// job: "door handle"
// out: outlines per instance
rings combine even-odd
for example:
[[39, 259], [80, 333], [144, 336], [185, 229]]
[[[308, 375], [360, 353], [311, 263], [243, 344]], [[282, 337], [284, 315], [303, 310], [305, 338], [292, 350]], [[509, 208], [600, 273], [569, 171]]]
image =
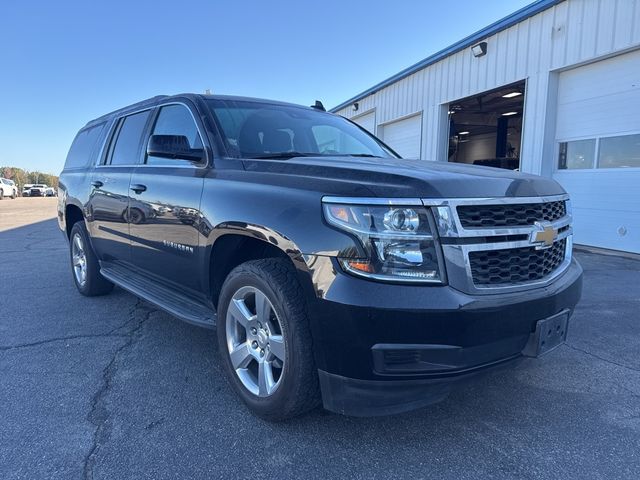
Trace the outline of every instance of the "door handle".
[[132, 184], [129, 188], [137, 194], [139, 194], [145, 191], [146, 191], [147, 187], [145, 185], [139, 184]]
[[97, 189], [101, 188], [104, 185], [102, 181], [96, 180], [91, 182], [92, 186], [96, 188]]

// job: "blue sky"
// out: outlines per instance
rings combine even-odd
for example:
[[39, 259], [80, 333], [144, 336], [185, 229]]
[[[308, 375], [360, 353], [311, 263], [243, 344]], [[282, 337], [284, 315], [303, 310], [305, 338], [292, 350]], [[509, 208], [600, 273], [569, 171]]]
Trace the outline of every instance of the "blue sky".
[[0, 109], [0, 164], [57, 174], [61, 170], [69, 146], [77, 130], [91, 119], [115, 109], [158, 94], [211, 91], [217, 93], [270, 98], [308, 105], [320, 98], [327, 107], [334, 106], [387, 77], [528, 4], [533, 0], [377, 1], [326, 0], [314, 2], [299, 0], [160, 1], [25, 1], [3, 2], [0, 11], [0, 87], [3, 99]]

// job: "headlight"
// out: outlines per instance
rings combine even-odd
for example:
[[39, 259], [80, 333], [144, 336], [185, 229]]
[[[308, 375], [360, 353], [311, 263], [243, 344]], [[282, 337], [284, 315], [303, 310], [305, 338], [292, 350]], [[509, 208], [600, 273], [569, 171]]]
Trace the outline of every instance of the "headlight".
[[367, 258], [339, 258], [340, 265], [345, 270], [357, 275], [375, 279], [392, 281], [441, 283], [444, 279], [441, 267], [439, 247], [433, 233], [433, 222], [427, 209], [421, 206], [353, 205], [348, 204], [324, 203], [323, 208], [325, 218], [329, 224], [352, 233], [358, 237], [367, 255]]

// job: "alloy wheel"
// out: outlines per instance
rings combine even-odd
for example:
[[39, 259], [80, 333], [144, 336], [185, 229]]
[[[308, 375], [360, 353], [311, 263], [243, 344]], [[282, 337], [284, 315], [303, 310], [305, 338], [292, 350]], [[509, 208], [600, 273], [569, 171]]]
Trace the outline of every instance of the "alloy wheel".
[[260, 290], [252, 286], [244, 286], [236, 291], [230, 300], [226, 315], [226, 340], [228, 351], [233, 369], [245, 388], [255, 395], [261, 397], [267, 397], [273, 394], [279, 386], [284, 375], [286, 352], [282, 328], [279, 318], [267, 296]]
[[81, 287], [85, 285], [87, 277], [87, 262], [83, 239], [80, 234], [76, 233], [73, 237], [72, 242], [72, 262], [74, 273], [76, 280]]

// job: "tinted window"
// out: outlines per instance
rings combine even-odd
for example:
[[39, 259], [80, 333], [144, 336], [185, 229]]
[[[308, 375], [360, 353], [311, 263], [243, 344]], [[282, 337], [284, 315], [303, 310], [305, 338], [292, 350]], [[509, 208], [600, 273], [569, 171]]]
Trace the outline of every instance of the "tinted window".
[[224, 135], [229, 153], [234, 157], [257, 158], [279, 153], [296, 152], [314, 155], [341, 156], [358, 155], [382, 157], [393, 157], [392, 153], [373, 137], [342, 117], [313, 109], [288, 105], [273, 104], [258, 102], [211, 99], [208, 103]]
[[125, 117], [120, 120], [117, 135], [115, 142], [111, 147], [109, 157], [111, 165], [133, 165], [139, 163], [140, 157], [140, 142], [148, 119], [150, 114], [150, 110], [142, 112]]
[[83, 167], [86, 166], [91, 160], [99, 138], [106, 123], [101, 123], [101, 124], [82, 130], [77, 134], [71, 146], [67, 156], [64, 169]]
[[[183, 105], [170, 105], [161, 108], [153, 130], [153, 134], [162, 135], [179, 135], [187, 137], [191, 149], [202, 149], [203, 145], [194, 120], [189, 110]], [[154, 165], [193, 165], [191, 161], [169, 159], [151, 156], [147, 156], [147, 163]]]
[[598, 164], [598, 168], [625, 168], [640, 167], [640, 134], [600, 138], [599, 147]]
[[351, 152], [365, 152], [367, 147], [355, 137], [346, 134], [338, 128], [328, 125], [316, 125], [311, 128], [319, 153], [329, 155], [336, 153], [348, 151]]

